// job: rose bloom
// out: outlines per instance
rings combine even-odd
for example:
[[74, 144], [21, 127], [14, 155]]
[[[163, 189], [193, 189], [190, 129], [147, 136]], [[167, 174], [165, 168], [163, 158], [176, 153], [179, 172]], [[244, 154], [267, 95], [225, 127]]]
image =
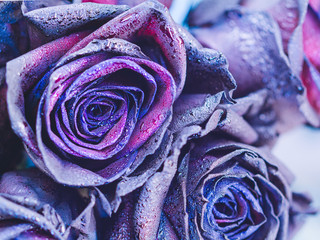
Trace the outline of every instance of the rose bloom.
[[185, 155], [171, 186], [163, 208], [163, 213], [158, 235], [158, 239], [184, 239], [239, 239], [288, 239], [292, 234], [297, 226], [296, 217], [301, 209], [309, 205], [309, 200], [305, 196], [293, 193], [289, 186], [292, 177], [282, 165], [272, 156], [268, 153], [243, 144], [223, 139], [216, 135], [209, 135], [192, 142], [191, 151]]
[[[255, 9], [268, 11], [278, 24], [281, 31], [281, 35], [284, 49], [288, 56], [294, 68], [297, 68], [297, 73], [301, 78], [306, 89], [308, 99], [312, 107], [320, 114], [320, 108], [319, 65], [318, 61], [319, 57], [319, 47], [318, 43], [319, 36], [318, 32], [320, 31], [319, 24], [319, 11], [320, 1], [318, 0], [291, 1], [287, 0], [283, 1], [272, 1], [268, 2], [262, 1], [253, 1], [249, 0], [242, 3], [244, 6]], [[304, 54], [301, 53], [302, 49]], [[303, 48], [301, 46], [302, 41]], [[296, 46], [299, 46], [298, 50]]]
[[[34, 10], [25, 14], [31, 29], [30, 40], [37, 33], [38, 41], [33, 45], [52, 38], [57, 38], [59, 34], [65, 35], [40, 47], [7, 63], [8, 105], [13, 129], [20, 136], [36, 166], [61, 183], [70, 185], [81, 186], [99, 185], [114, 181], [125, 173], [139, 154], [144, 154], [144, 144], [151, 139], [154, 148], [161, 139], [171, 118], [172, 104], [181, 91], [184, 84], [186, 69], [186, 56], [184, 44], [178, 34], [174, 23], [162, 5], [148, 2], [130, 10], [123, 6], [88, 3], [65, 5]], [[82, 32], [69, 33], [80, 30]], [[39, 35], [44, 32], [43, 38]]]
[[[302, 215], [311, 211], [310, 200], [306, 195], [294, 193], [290, 186], [294, 178], [286, 167], [271, 154], [266, 145], [261, 149], [253, 147], [244, 143], [252, 141], [257, 133], [253, 128], [254, 124], [248, 124], [240, 113], [249, 111], [249, 114], [258, 115], [254, 112], [259, 110], [259, 102], [261, 98], [256, 95], [240, 99], [238, 104], [231, 106], [219, 103], [215, 106], [214, 102], [219, 102], [219, 95], [214, 99], [207, 98], [197, 104], [191, 104], [196, 97], [185, 97], [185, 105], [175, 103], [180, 107], [175, 112], [179, 115], [172, 124], [179, 125], [189, 122], [182, 130], [175, 134], [176, 144], [172, 145], [171, 154], [168, 159], [172, 158], [177, 160], [176, 165], [172, 164], [173, 168], [177, 168], [164, 202], [162, 213], [158, 213], [159, 218], [158, 239], [289, 239], [300, 226]], [[198, 118], [191, 118], [200, 114], [204, 115], [202, 119]], [[152, 198], [152, 190], [144, 198]], [[256, 106], [251, 102], [257, 102]], [[197, 99], [201, 99], [199, 94]]]
[[209, 0], [200, 3], [196, 8], [192, 10], [188, 18], [191, 33], [206, 47], [218, 49], [224, 53], [229, 61], [230, 71], [236, 79], [237, 87], [234, 93], [233, 98], [243, 97], [266, 88], [267, 94], [265, 100], [269, 105], [263, 106], [267, 109], [272, 109], [274, 117], [274, 138], [281, 133], [299, 124], [307, 122], [315, 126], [319, 125], [319, 119], [306, 100], [303, 83], [299, 78], [302, 67], [303, 54], [302, 41], [302, 25], [306, 9], [306, 4], [300, 4], [296, 1], [234, 1], [227, 4], [221, 1]]
[[95, 203], [95, 196], [91, 195], [89, 202], [81, 197], [77, 190], [68, 188], [58, 184], [35, 168], [26, 170], [14, 172], [8, 172], [3, 175], [0, 182], [0, 204], [1, 208], [0, 215], [0, 224], [1, 238], [8, 239], [97, 239], [96, 224], [93, 208]]
[[36, 166], [60, 183], [75, 186], [98, 186], [121, 179], [128, 180], [128, 175], [133, 174], [133, 183], [124, 182], [123, 187], [127, 189], [123, 195], [142, 185], [161, 165], [164, 159], [157, 156], [162, 152], [155, 150], [170, 143], [160, 141], [167, 136], [166, 131], [172, 117], [172, 105], [181, 92], [186, 78], [186, 68], [188, 63], [188, 78], [196, 77], [201, 74], [207, 78], [216, 80], [215, 91], [227, 93], [235, 87], [234, 80], [228, 70], [225, 57], [217, 51], [205, 50], [196, 42], [188, 37], [173, 21], [164, 6], [156, 2], [145, 2], [129, 10], [127, 6], [88, 3], [67, 5], [38, 9], [25, 14], [29, 27], [32, 46], [37, 48], [7, 63], [8, 109], [13, 129], [22, 140], [31, 158]]

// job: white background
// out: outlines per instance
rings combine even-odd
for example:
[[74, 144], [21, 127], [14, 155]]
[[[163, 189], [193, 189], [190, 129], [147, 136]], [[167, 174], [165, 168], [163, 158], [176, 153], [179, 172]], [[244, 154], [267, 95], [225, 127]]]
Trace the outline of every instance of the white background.
[[[287, 165], [287, 166], [294, 174], [296, 178], [293, 187], [294, 191], [308, 192], [314, 200], [314, 207], [320, 210], [320, 130], [313, 129], [305, 126], [301, 126], [281, 136], [274, 149], [274, 154]], [[320, 240], [320, 213], [318, 215], [307, 217], [306, 222], [294, 238], [293, 240]], [[201, 0], [174, 0], [170, 10], [175, 21], [181, 24], [183, 21], [191, 5]]]

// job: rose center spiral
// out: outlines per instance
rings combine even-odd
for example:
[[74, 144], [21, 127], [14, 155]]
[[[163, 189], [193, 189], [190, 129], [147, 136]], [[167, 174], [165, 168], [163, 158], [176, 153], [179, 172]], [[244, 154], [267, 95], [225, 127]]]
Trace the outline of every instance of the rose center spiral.
[[87, 111], [86, 111], [88, 115], [94, 118], [101, 117], [111, 112], [111, 108], [112, 107], [100, 104], [91, 104], [87, 109]]
[[236, 204], [230, 200], [229, 200], [225, 198], [220, 198], [214, 205], [215, 209], [221, 213], [227, 216], [231, 216], [235, 215], [236, 211]]

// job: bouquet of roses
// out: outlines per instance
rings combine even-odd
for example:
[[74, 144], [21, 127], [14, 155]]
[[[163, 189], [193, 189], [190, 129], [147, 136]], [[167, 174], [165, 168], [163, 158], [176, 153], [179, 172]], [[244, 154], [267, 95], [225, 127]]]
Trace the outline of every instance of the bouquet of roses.
[[305, 215], [314, 213], [309, 196], [294, 192], [292, 187], [293, 175], [281, 162], [272, 155], [271, 150], [279, 135], [302, 123], [320, 127], [320, 66], [319, 62], [320, 2], [303, 0], [263, 1], [238, 0], [230, 1], [204, 0], [190, 10], [183, 27], [173, 20], [168, 9], [173, 1], [113, 0], [71, 1], [65, 0], [29, 1], [0, 1], [0, 168], [2, 176], [0, 183], [0, 239], [222, 239], [290, 239], [300, 226]]

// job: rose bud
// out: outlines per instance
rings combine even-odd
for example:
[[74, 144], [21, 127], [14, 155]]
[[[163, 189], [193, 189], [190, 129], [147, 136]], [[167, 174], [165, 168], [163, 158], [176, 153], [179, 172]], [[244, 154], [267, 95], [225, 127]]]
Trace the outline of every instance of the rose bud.
[[91, 194], [89, 202], [82, 198], [76, 189], [71, 189], [63, 186], [56, 183], [35, 168], [21, 171], [5, 173], [2, 177], [0, 184], [0, 225], [1, 237], [5, 239], [97, 239], [96, 228], [96, 223], [93, 210], [95, 203], [95, 196]]
[[[121, 197], [141, 186], [163, 163], [164, 157], [159, 158], [167, 144], [167, 136], [166, 131], [172, 117], [172, 105], [183, 89], [186, 73], [186, 47], [179, 31], [164, 6], [156, 2], [145, 2], [129, 10], [124, 6], [88, 3], [67, 5], [40, 9], [29, 12], [25, 15], [30, 24], [31, 33], [37, 34], [38, 42], [56, 39], [12, 61], [7, 64], [8, 107], [13, 129], [22, 140], [35, 165], [58, 182], [63, 184], [75, 186], [97, 186], [123, 180], [116, 189]], [[204, 63], [187, 76], [197, 76], [203, 67], [209, 66], [217, 71], [206, 75], [210, 77], [217, 77], [216, 92], [229, 91], [234, 87], [234, 81], [227, 69], [224, 57], [219, 55], [221, 61], [214, 65], [215, 59], [205, 60], [205, 57], [217, 54], [214, 50], [205, 54], [198, 49], [192, 49], [202, 56]], [[192, 69], [193, 58], [189, 59], [188, 68]], [[132, 176], [132, 182], [128, 183], [129, 176]]]
[[[271, 108], [275, 117], [275, 121], [280, 123], [276, 126], [275, 131], [277, 135], [299, 124], [307, 122], [315, 126], [320, 124], [319, 119], [306, 100], [303, 86], [301, 81], [298, 77], [300, 60], [293, 61], [290, 59], [301, 59], [302, 53], [298, 43], [298, 37], [291, 37], [288, 46], [289, 60], [284, 51], [281, 42], [281, 33], [275, 20], [266, 12], [261, 12], [250, 10], [243, 8], [234, 8], [238, 4], [234, 4], [232, 9], [228, 8], [221, 8], [222, 10], [214, 15], [210, 22], [209, 15], [204, 13], [206, 8], [202, 7], [203, 10], [202, 15], [209, 16], [196, 26], [192, 25], [191, 32], [200, 42], [203, 46], [208, 47], [222, 51], [228, 59], [230, 71], [236, 80], [237, 86], [233, 96], [236, 100], [240, 97], [244, 97], [251, 93], [264, 89], [268, 91], [267, 97], [271, 100]], [[195, 19], [201, 12], [196, 10], [190, 14], [189, 19]], [[293, 51], [293, 45], [297, 48], [296, 52]], [[298, 24], [294, 31], [297, 30], [300, 25]], [[203, 91], [207, 88], [202, 86]]]
[[158, 239], [184, 239], [288, 239], [290, 232], [294, 231], [293, 226], [298, 227], [297, 216], [301, 216], [299, 211], [309, 212], [309, 200], [302, 195], [297, 199], [290, 188], [292, 177], [282, 165], [272, 156], [267, 152], [246, 145], [231, 141], [225, 141], [217, 135], [210, 135], [203, 138], [190, 142], [191, 151], [185, 149], [181, 164], [172, 183], [163, 208], [158, 235]]

